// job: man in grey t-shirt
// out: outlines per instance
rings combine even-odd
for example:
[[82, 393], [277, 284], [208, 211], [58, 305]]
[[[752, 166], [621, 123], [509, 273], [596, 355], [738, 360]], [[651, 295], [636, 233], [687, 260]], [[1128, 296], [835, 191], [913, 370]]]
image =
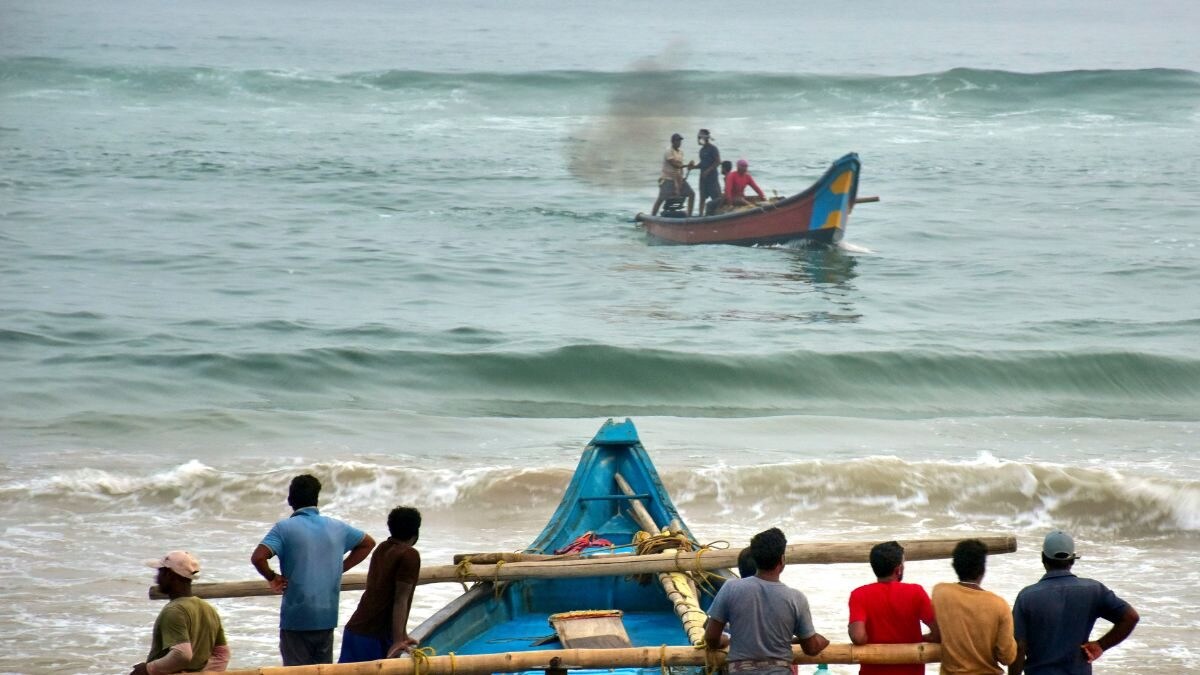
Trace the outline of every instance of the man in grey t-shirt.
[[755, 576], [726, 581], [711, 604], [704, 638], [710, 650], [721, 649], [725, 626], [730, 625], [728, 661], [730, 672], [778, 675], [790, 675], [792, 659], [791, 645], [794, 637], [806, 655], [818, 655], [830, 642], [815, 630], [807, 600], [802, 593], [787, 586], [779, 580], [784, 567], [783, 560], [787, 542], [783, 533], [776, 527], [754, 535], [749, 545], [757, 568]]

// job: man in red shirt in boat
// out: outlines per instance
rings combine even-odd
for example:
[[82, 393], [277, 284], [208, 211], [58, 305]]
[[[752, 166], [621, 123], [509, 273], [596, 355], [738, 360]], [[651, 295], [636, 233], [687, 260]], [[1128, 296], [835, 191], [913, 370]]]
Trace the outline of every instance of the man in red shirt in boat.
[[758, 202], [766, 199], [765, 195], [748, 171], [748, 161], [740, 158], [737, 162], [737, 170], [729, 173], [726, 179], [724, 205], [733, 207], [747, 205], [751, 205], [751, 201], [745, 197], [745, 189], [750, 186], [758, 195]]

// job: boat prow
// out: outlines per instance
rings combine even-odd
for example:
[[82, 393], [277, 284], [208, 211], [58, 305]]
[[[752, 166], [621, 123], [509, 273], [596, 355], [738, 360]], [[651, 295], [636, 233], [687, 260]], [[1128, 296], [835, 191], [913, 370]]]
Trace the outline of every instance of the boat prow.
[[[609, 626], [608, 634], [588, 638], [622, 642], [629, 646], [692, 645], [692, 640], [662, 585], [652, 575], [642, 579], [599, 573], [594, 577], [521, 579], [497, 585], [487, 582], [479, 584], [411, 632], [423, 647], [432, 647], [436, 653], [462, 655], [495, 653], [500, 645], [505, 651], [551, 650], [566, 647], [562, 616], [592, 613], [592, 633]], [[550, 555], [579, 545], [581, 536], [610, 543], [578, 553], [584, 557], [634, 553], [635, 540], [652, 522], [656, 529], [667, 526], [690, 541], [692, 536], [676, 510], [631, 421], [607, 421], [586, 447], [561, 501], [545, 527], [524, 553]], [[727, 571], [721, 571], [722, 578], [733, 576]], [[701, 599], [706, 607], [711, 598]]]

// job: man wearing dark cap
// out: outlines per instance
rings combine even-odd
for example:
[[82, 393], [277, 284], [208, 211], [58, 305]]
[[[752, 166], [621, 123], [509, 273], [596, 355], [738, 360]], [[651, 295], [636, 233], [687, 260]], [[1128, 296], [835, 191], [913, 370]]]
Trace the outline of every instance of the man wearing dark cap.
[[[1018, 649], [1016, 659], [1009, 668], [1009, 675], [1089, 675], [1092, 671], [1091, 663], [1130, 635], [1140, 618], [1135, 609], [1098, 581], [1076, 577], [1070, 570], [1077, 558], [1071, 535], [1056, 529], [1045, 536], [1042, 552], [1042, 560], [1046, 573], [1039, 582], [1023, 589], [1018, 595], [1013, 607], [1014, 631]], [[1114, 624], [1105, 634], [1095, 641], [1089, 640], [1096, 618], [1103, 618]]]
[[219, 616], [209, 603], [192, 595], [192, 580], [200, 574], [199, 562], [187, 551], [172, 551], [161, 558], [147, 561], [146, 565], [157, 570], [156, 582], [169, 601], [160, 612], [154, 624], [151, 649], [145, 662], [134, 665], [131, 675], [161, 675], [172, 673], [206, 671], [225, 671], [230, 657], [230, 652]]
[[665, 153], [663, 159], [662, 170], [659, 180], [659, 194], [653, 206], [651, 215], [657, 215], [660, 208], [666, 199], [677, 197], [687, 197], [687, 216], [691, 216], [694, 206], [695, 194], [684, 178], [682, 171], [685, 167], [689, 169], [694, 168], [695, 163], [691, 162], [685, 165], [681, 145], [683, 137], [676, 133], [671, 136], [671, 145]]
[[698, 216], [704, 217], [709, 200], [721, 198], [723, 193], [718, 176], [718, 169], [721, 164], [719, 149], [712, 142], [712, 138], [708, 129], [699, 129], [697, 140], [700, 146], [699, 155], [699, 165], [700, 173], [699, 186], [700, 200]]

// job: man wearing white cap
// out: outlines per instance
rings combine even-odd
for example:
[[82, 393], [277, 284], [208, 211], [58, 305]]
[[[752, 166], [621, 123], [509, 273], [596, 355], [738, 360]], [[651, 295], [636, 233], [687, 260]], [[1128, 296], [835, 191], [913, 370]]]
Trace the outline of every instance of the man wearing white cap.
[[[1018, 595], [1013, 607], [1014, 631], [1018, 649], [1016, 660], [1009, 666], [1009, 675], [1089, 675], [1092, 671], [1091, 663], [1130, 635], [1140, 618], [1135, 609], [1098, 581], [1077, 577], [1070, 571], [1077, 557], [1072, 536], [1056, 529], [1045, 536], [1042, 552], [1042, 560], [1046, 573], [1039, 582], [1023, 589]], [[1103, 636], [1094, 641], [1089, 639], [1097, 618], [1103, 618], [1114, 624]]]
[[200, 573], [200, 566], [196, 558], [186, 551], [173, 551], [158, 559], [146, 561], [147, 566], [157, 569], [156, 581], [160, 590], [170, 599], [160, 612], [154, 625], [151, 648], [146, 661], [133, 667], [131, 675], [162, 675], [171, 673], [226, 670], [230, 655], [220, 618], [216, 611], [209, 603], [192, 595], [192, 581]]

